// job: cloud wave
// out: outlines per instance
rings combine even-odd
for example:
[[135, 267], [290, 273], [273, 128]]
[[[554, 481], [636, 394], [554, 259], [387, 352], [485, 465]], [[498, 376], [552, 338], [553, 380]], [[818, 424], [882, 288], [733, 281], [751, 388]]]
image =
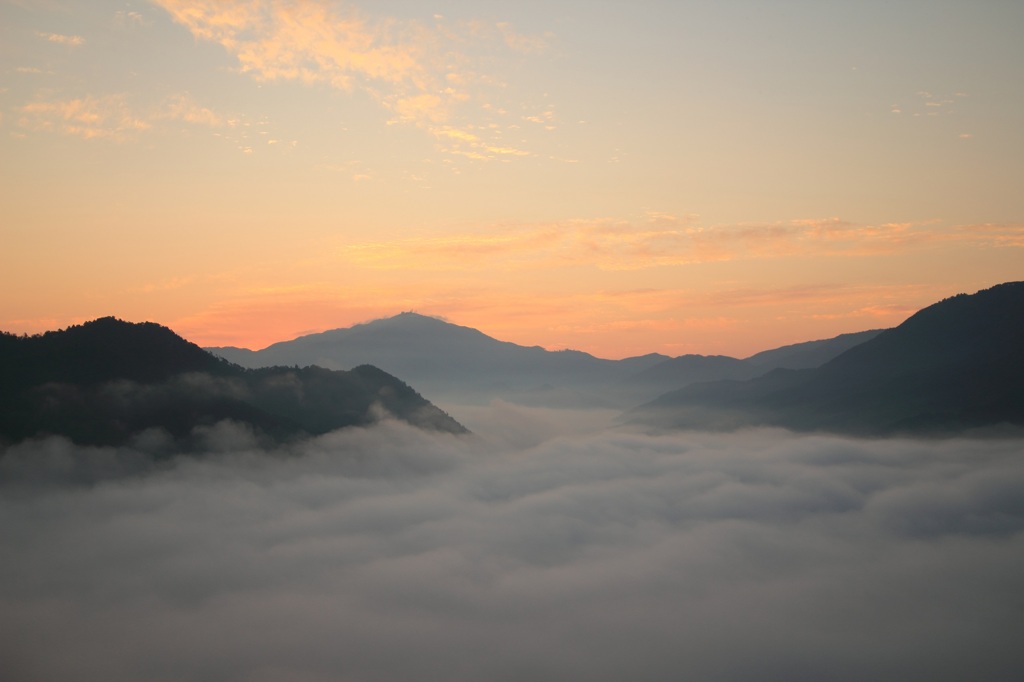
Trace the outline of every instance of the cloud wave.
[[57, 439], [11, 447], [0, 462], [9, 483], [0, 499], [0, 663], [12, 679], [435, 680], [807, 679], [1008, 679], [1023, 665], [1024, 471], [1020, 441], [863, 441], [771, 431], [660, 436], [623, 432], [559, 436], [515, 451], [478, 439], [424, 435], [401, 424], [387, 423], [372, 429], [343, 430], [308, 443], [300, 453], [258, 453], [242, 437], [230, 448], [231, 431], [219, 435], [220, 453], [141, 478], [117, 477], [89, 487], [30, 485], [30, 469], [61, 469], [73, 455], [112, 465], [127, 451], [79, 450]]

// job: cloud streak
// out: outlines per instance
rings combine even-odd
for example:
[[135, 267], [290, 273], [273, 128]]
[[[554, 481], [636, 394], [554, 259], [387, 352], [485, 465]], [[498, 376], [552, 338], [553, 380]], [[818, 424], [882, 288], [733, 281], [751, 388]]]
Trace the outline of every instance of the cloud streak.
[[46, 41], [71, 47], [78, 47], [84, 44], [85, 40], [82, 36], [74, 35], [69, 35], [41, 32], [35, 34]]
[[748, 225], [700, 226], [690, 219], [654, 213], [642, 221], [576, 219], [559, 223], [505, 226], [482, 231], [389, 241], [348, 244], [342, 248], [342, 256], [363, 266], [385, 269], [403, 269], [427, 256], [434, 267], [450, 269], [528, 269], [561, 264], [589, 264], [604, 270], [632, 270], [710, 262], [797, 257], [869, 257], [910, 252], [952, 242], [972, 243], [982, 246], [1021, 246], [1024, 242], [1024, 225], [1009, 224], [944, 227], [906, 223], [859, 225], [835, 218]]
[[[227, 430], [219, 439], [220, 453], [141, 478], [116, 478], [87, 488], [28, 484], [30, 471], [61, 471], [74, 456], [111, 468], [129, 451], [80, 450], [56, 439], [15, 446], [0, 461], [7, 487], [0, 501], [0, 522], [6, 538], [0, 552], [0, 661], [12, 680], [248, 679], [594, 680], [703, 678], [748, 679], [1006, 679], [1021, 667], [1024, 466], [1018, 441], [862, 441], [770, 431], [662, 436], [617, 431], [574, 436], [552, 431], [548, 440], [513, 451], [487, 440], [423, 435], [399, 423], [343, 431], [312, 441], [291, 456], [267, 456]], [[513, 426], [507, 413], [495, 412], [489, 425]]]
[[200, 104], [189, 93], [177, 93], [152, 106], [139, 106], [126, 95], [87, 96], [56, 100], [39, 100], [27, 103], [20, 108], [18, 124], [23, 129], [61, 134], [86, 139], [102, 139], [119, 142], [134, 139], [147, 132], [167, 129], [168, 124], [175, 122], [209, 128], [232, 128], [238, 126], [240, 121], [226, 117]]
[[[816, 320], [846, 320], [853, 330], [893, 326], [927, 303], [955, 292], [918, 285], [870, 285], [836, 282], [791, 286], [741, 287], [726, 281], [718, 288], [686, 286], [638, 287], [629, 282], [547, 291], [538, 296], [532, 288], [533, 272], [524, 271], [527, 277], [516, 292], [498, 284], [484, 285], [426, 281], [414, 295], [400, 282], [387, 281], [335, 284], [325, 280], [318, 285], [269, 287], [237, 285], [217, 291], [217, 302], [199, 312], [167, 323], [178, 332], [207, 346], [233, 345], [256, 349], [297, 336], [389, 316], [406, 309], [442, 316], [502, 340], [552, 349], [572, 348], [585, 350], [604, 358], [657, 351], [669, 354], [723, 352], [740, 358], [782, 344], [832, 336], [851, 329], [812, 331], [780, 339], [764, 336], [750, 321], [751, 314], [790, 315], [797, 309]], [[706, 343], [704, 334], [744, 342], [732, 348]], [[211, 282], [203, 286], [216, 291], [221, 283]]]
[[56, 101], [41, 101], [31, 102], [21, 107], [19, 125], [27, 129], [59, 133], [89, 139], [102, 138], [116, 140], [124, 140], [150, 128], [151, 124], [136, 114], [128, 104], [125, 97], [118, 95], [99, 97], [92, 96]]

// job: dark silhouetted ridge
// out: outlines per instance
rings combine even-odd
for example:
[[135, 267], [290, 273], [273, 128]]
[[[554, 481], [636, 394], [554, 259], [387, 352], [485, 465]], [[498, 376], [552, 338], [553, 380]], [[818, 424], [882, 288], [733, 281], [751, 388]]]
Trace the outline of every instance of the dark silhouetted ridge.
[[119, 379], [141, 382], [164, 381], [175, 375], [187, 372], [204, 372], [219, 376], [237, 375], [239, 369], [183, 339], [166, 327], [151, 322], [131, 323], [111, 317], [105, 317], [90, 322], [29, 337], [1, 334], [0, 381], [6, 387], [17, 389], [27, 383], [40, 384], [49, 381], [86, 385]]
[[399, 379], [374, 367], [364, 366], [348, 372], [311, 367], [274, 367], [257, 370], [244, 369], [213, 355], [155, 323], [129, 323], [109, 317], [66, 329], [29, 337], [0, 333], [0, 438], [9, 442], [47, 434], [64, 435], [81, 444], [118, 445], [129, 443], [146, 431], [164, 434], [176, 449], [191, 449], [196, 430], [227, 419], [250, 426], [260, 437], [278, 442], [310, 435], [318, 435], [341, 427], [370, 424], [385, 413], [420, 427], [456, 433], [466, 432], [462, 426]]
[[815, 370], [777, 370], [750, 381], [699, 384], [669, 393], [633, 412], [632, 419], [685, 428], [726, 428], [764, 423], [798, 429], [825, 430], [864, 434], [919, 433], [946, 433], [1002, 425], [1024, 426], [1024, 281], [999, 285], [972, 295], [960, 294], [923, 309], [902, 324], [844, 352]]

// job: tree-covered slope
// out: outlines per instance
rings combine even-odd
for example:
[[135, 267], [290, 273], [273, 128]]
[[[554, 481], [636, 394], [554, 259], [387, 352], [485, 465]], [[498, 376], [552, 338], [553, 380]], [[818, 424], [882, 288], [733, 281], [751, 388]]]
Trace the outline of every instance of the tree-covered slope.
[[107, 317], [81, 325], [32, 337], [0, 334], [0, 439], [10, 442], [47, 434], [64, 435], [81, 444], [120, 445], [153, 431], [169, 436], [179, 449], [188, 449], [197, 429], [226, 419], [248, 425], [263, 438], [280, 441], [324, 433], [341, 427], [368, 424], [387, 413], [420, 427], [457, 433], [466, 429], [398, 379], [374, 367], [364, 366], [348, 371], [334, 371], [313, 367], [274, 367], [251, 371], [216, 357], [161, 326], [151, 323], [129, 323]]
[[633, 412], [629, 419], [667, 426], [693, 428], [766, 424], [794, 428], [873, 434], [933, 432], [944, 433], [1003, 424], [1024, 425], [1024, 281], [999, 285], [972, 295], [959, 294], [921, 310], [904, 323], [854, 347], [815, 370], [777, 370], [750, 381], [697, 384], [665, 395]]

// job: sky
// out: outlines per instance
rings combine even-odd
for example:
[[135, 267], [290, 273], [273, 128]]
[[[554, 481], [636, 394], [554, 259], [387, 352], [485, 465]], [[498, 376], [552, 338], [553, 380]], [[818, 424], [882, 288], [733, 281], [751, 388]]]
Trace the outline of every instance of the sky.
[[947, 296], [1024, 278], [1024, 40], [1024, 4], [1010, 0], [876, 2], [525, 0], [521, 2], [278, 0], [0, 0], [0, 330], [32, 334], [107, 315], [160, 322], [197, 344], [253, 347], [411, 310], [470, 326], [502, 340], [617, 358], [651, 352], [747, 355], [780, 345], [899, 324], [916, 310]]

